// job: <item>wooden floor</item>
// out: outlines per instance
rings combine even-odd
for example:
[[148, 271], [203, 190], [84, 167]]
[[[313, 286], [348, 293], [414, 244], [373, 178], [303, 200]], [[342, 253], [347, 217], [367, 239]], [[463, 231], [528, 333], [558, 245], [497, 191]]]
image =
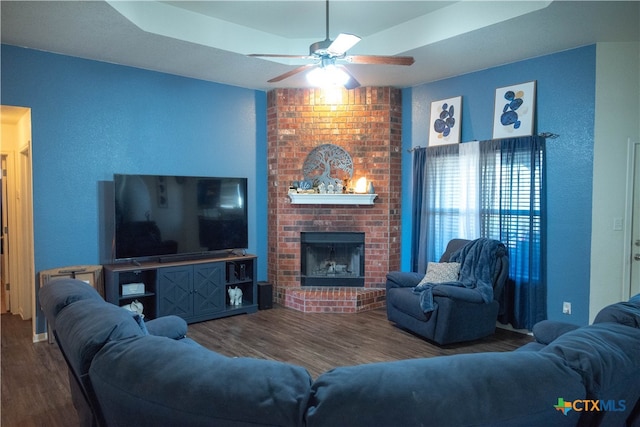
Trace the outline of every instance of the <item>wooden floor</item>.
[[[366, 363], [487, 351], [510, 351], [530, 341], [532, 337], [499, 329], [494, 336], [484, 340], [443, 347], [436, 346], [396, 327], [387, 321], [384, 309], [354, 314], [313, 314], [277, 307], [249, 315], [243, 315], [189, 325], [189, 336], [207, 348], [228, 356], [256, 357], [287, 362], [305, 367], [314, 378], [333, 367]], [[57, 346], [43, 342], [34, 344], [31, 340], [31, 323], [11, 314], [2, 314], [1, 319], [1, 413], [0, 426], [5, 427], [55, 426], [71, 427], [79, 425], [70, 398], [66, 366]]]
[[30, 320], [24, 322], [19, 316], [8, 313], [1, 315], [1, 375], [0, 379], [1, 387], [0, 426], [5, 427], [71, 427], [79, 425], [78, 418], [71, 401], [66, 365], [57, 345], [51, 345], [45, 342], [33, 344], [31, 335], [32, 329]]

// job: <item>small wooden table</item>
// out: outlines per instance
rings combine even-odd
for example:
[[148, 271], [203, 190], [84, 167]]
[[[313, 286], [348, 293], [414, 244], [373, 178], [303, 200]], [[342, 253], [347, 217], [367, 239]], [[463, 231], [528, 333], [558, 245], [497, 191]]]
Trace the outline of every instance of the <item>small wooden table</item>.
[[[104, 292], [103, 269], [102, 265], [79, 265], [45, 270], [39, 272], [39, 282], [41, 287], [53, 280], [65, 278], [71, 278], [83, 281], [89, 284], [98, 291], [98, 292], [104, 299]], [[53, 332], [47, 323], [48, 342], [53, 343], [54, 341]]]

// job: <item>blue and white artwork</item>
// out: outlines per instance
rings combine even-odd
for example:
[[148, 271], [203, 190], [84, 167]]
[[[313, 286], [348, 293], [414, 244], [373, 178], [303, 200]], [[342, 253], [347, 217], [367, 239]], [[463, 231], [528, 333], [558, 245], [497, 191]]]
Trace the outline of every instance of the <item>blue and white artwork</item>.
[[536, 89], [536, 82], [533, 81], [525, 83], [496, 89], [494, 113], [493, 134], [494, 139], [513, 137], [528, 136], [532, 135], [534, 131], [534, 120]]
[[461, 104], [462, 96], [432, 102], [431, 105], [429, 138], [429, 146], [460, 143], [461, 113]]

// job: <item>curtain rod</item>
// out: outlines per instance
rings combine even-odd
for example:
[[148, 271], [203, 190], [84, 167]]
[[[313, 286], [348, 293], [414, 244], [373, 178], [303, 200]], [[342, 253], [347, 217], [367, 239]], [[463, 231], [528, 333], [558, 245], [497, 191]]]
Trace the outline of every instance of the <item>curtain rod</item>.
[[[547, 139], [555, 139], [559, 137], [561, 135], [549, 132], [543, 132], [536, 135]], [[409, 149], [406, 151], [410, 153], [416, 150], [423, 148], [427, 148], [428, 147], [416, 146]]]

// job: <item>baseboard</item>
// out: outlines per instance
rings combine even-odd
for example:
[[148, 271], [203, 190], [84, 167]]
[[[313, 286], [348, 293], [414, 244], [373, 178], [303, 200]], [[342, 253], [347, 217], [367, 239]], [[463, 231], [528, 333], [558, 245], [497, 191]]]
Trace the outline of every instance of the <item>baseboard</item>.
[[48, 341], [48, 333], [44, 332], [46, 333], [42, 333], [36, 334], [33, 336], [33, 343]]
[[496, 322], [496, 327], [501, 329], [508, 330], [514, 332], [520, 333], [521, 334], [533, 336], [532, 332], [526, 329], [517, 329], [513, 328], [510, 324], [506, 324], [506, 325], [499, 322]]

